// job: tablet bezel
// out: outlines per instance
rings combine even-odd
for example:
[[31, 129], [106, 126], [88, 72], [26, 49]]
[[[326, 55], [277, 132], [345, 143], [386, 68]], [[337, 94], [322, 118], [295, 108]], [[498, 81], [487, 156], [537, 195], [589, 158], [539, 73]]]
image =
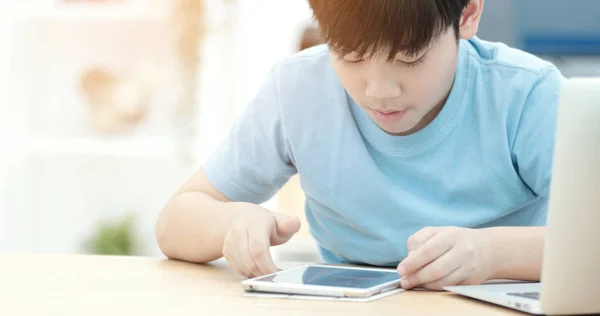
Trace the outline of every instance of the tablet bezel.
[[263, 292], [268, 292], [282, 294], [317, 295], [318, 296], [349, 297], [362, 298], [367, 297], [387, 291], [396, 289], [400, 286], [401, 276], [396, 280], [390, 281], [367, 288], [357, 288], [337, 287], [316, 285], [282, 284], [257, 280], [262, 278], [297, 269], [303, 269], [309, 267], [333, 268], [349, 270], [378, 271], [395, 273], [394, 269], [378, 268], [356, 267], [319, 264], [307, 264], [297, 267], [280, 271], [270, 274], [246, 280], [241, 282], [242, 286], [246, 291]]

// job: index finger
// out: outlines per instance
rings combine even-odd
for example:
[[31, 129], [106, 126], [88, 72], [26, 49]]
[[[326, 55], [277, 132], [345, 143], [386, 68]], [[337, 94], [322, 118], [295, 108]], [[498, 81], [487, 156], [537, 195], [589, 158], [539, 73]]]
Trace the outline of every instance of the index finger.
[[406, 259], [401, 262], [398, 267], [398, 272], [403, 276], [411, 275], [443, 255], [453, 247], [455, 241], [451, 238], [449, 238], [443, 234], [436, 234], [436, 235], [419, 248], [411, 252]]
[[413, 251], [421, 247], [428, 241], [436, 235], [445, 228], [441, 227], [426, 227], [418, 231], [408, 238], [407, 243], [407, 248], [409, 252]]
[[270, 251], [270, 238], [267, 234], [263, 234], [255, 232], [249, 234], [248, 243], [249, 250], [250, 254], [256, 265], [259, 269], [263, 275], [270, 274], [278, 271], [273, 261]]

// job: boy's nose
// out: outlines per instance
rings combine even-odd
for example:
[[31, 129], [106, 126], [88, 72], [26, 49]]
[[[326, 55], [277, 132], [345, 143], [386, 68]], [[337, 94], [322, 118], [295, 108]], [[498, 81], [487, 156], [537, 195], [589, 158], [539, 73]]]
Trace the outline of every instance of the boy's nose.
[[372, 81], [368, 82], [365, 93], [367, 97], [378, 99], [387, 99], [399, 97], [402, 93], [401, 88], [395, 83], [388, 80], [381, 81]]

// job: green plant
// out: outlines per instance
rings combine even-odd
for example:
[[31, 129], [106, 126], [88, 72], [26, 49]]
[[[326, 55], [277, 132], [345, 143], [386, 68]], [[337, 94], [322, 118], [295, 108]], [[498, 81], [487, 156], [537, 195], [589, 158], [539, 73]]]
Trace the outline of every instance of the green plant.
[[123, 255], [121, 256], [135, 255], [137, 251], [136, 241], [134, 229], [135, 220], [135, 216], [131, 214], [128, 214], [118, 220], [110, 221], [104, 221], [100, 223], [91, 236], [85, 243], [86, 252], [94, 254], [105, 255]]

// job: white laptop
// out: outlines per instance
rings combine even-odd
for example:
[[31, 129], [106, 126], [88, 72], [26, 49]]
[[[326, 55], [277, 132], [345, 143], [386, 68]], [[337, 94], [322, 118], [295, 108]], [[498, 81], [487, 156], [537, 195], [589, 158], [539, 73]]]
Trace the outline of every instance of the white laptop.
[[539, 283], [494, 284], [471, 286], [450, 286], [445, 289], [462, 295], [534, 314], [587, 314], [600, 313], [600, 78], [574, 78], [567, 81], [562, 90], [559, 104], [554, 157], [549, 203], [549, 210], [541, 279]]

